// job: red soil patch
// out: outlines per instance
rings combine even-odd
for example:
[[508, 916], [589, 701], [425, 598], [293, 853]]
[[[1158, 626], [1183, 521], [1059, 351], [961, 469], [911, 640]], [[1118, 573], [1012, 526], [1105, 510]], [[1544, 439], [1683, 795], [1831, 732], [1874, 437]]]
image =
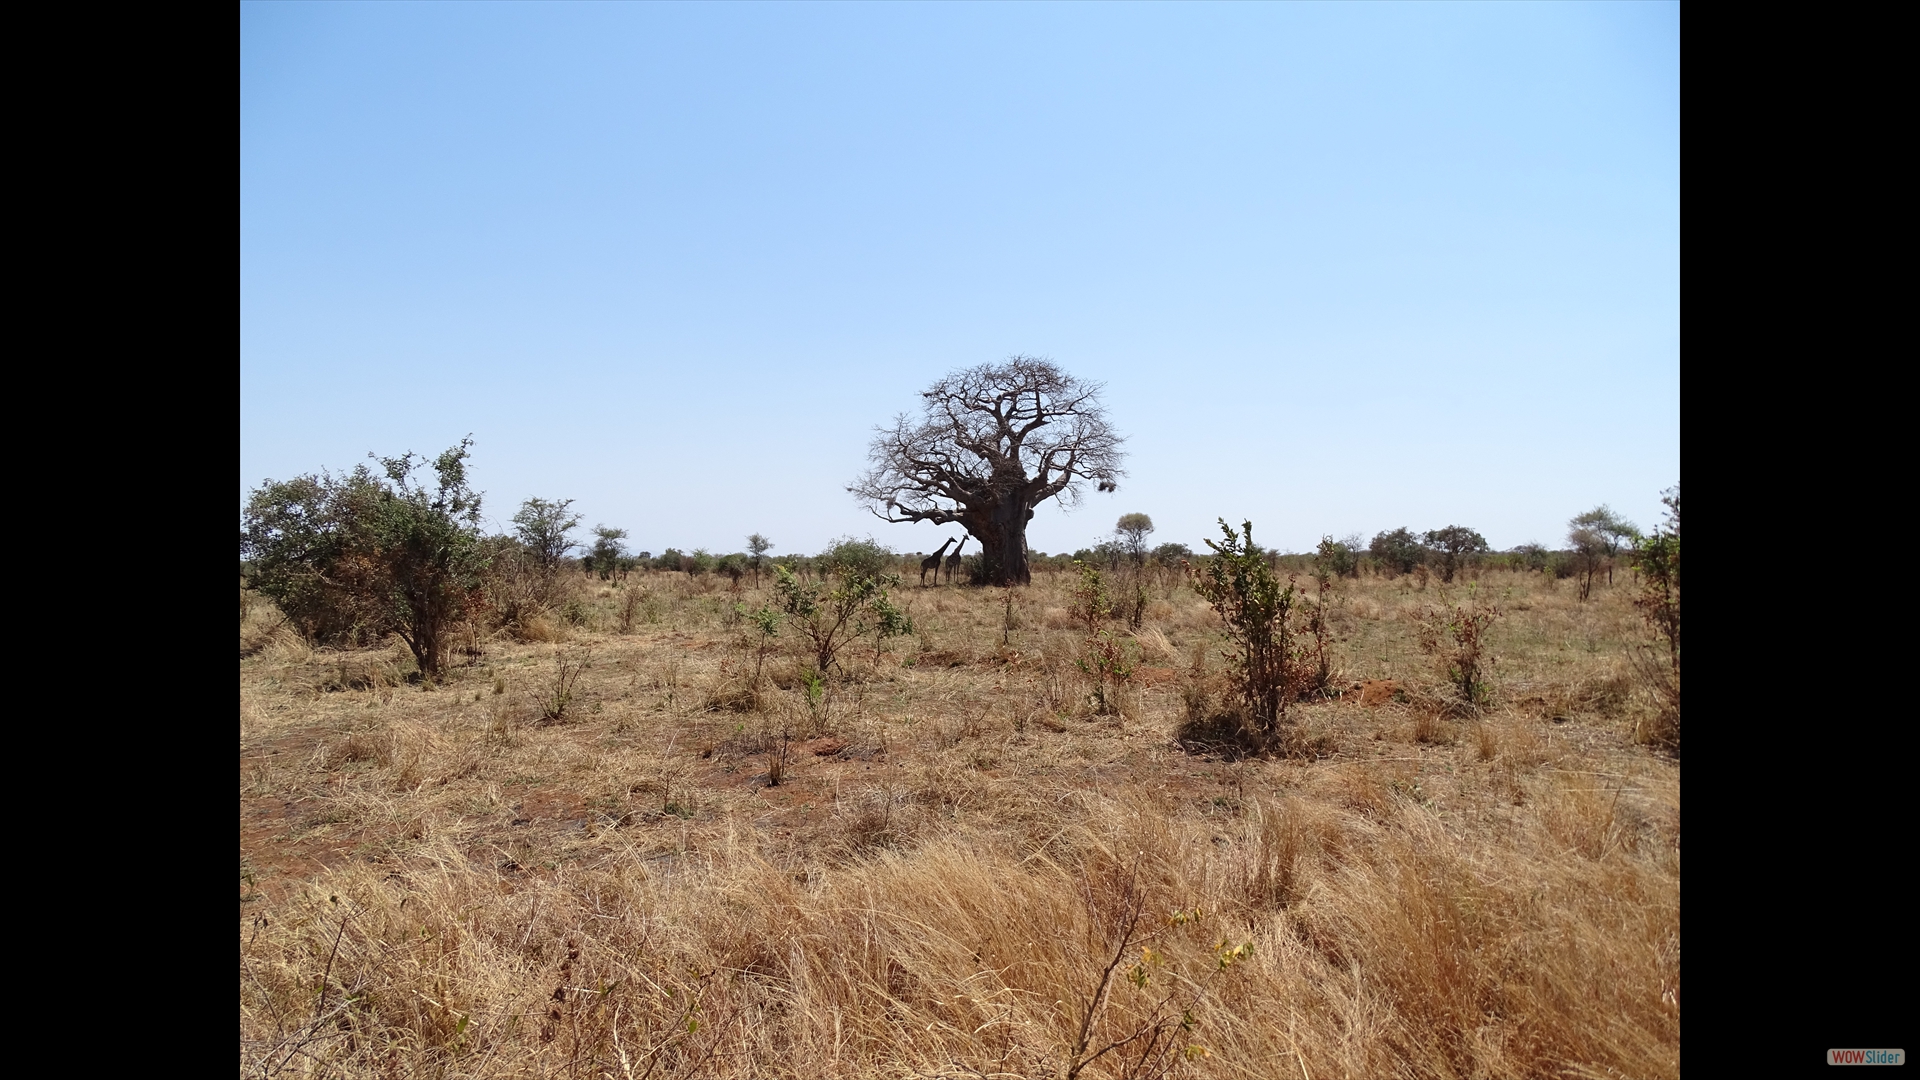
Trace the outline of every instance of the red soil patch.
[[1366, 680], [1341, 696], [1343, 701], [1353, 702], [1366, 707], [1375, 707], [1389, 703], [1402, 688], [1396, 680]]

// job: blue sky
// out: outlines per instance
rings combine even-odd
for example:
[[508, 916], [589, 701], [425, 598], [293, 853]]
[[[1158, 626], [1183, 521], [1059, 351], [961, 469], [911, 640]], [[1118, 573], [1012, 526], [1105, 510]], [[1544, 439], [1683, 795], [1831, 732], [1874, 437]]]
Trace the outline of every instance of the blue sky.
[[410, 449], [430, 454], [473, 434], [475, 478], [501, 528], [524, 497], [573, 498], [588, 521], [628, 528], [636, 548], [736, 550], [757, 530], [783, 551], [811, 551], [846, 533], [925, 551], [959, 530], [880, 523], [843, 490], [862, 469], [870, 435], [946, 371], [1031, 353], [1098, 382], [1130, 453], [1121, 490], [1036, 513], [1029, 544], [1047, 552], [1087, 546], [1127, 511], [1152, 515], [1160, 542], [1216, 535], [1215, 518], [1252, 519], [1261, 542], [1300, 551], [1326, 535], [1467, 524], [1497, 547], [1562, 540], [1566, 519], [1603, 501], [1646, 527], [1679, 474], [1679, 12], [1677, 4], [1332, 5], [862, 4], [244, 4], [241, 8], [240, 488]]

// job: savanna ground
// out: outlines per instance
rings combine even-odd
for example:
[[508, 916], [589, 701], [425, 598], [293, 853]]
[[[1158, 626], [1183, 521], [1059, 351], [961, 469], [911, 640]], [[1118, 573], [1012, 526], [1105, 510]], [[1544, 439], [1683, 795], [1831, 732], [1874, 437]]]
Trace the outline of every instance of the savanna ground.
[[[754, 693], [754, 628], [731, 613], [771, 591], [676, 573], [640, 573], [617, 588], [573, 573], [571, 617], [465, 645], [436, 689], [406, 682], [406, 650], [312, 650], [282, 627], [266, 601], [242, 593], [240, 697], [240, 1059], [243, 1075], [319, 1077], [1055, 1077], [1666, 1077], [1679, 1073], [1679, 765], [1630, 737], [1649, 709], [1624, 657], [1645, 636], [1623, 574], [1582, 604], [1573, 582], [1495, 571], [1446, 591], [1494, 600], [1492, 704], [1476, 719], [1449, 710], [1444, 668], [1420, 648], [1417, 616], [1442, 590], [1409, 577], [1339, 582], [1330, 608], [1339, 700], [1293, 706], [1307, 756], [1245, 760], [1184, 748], [1174, 739], [1190, 703], [1221, 692], [1218, 618], [1172, 575], [1153, 582], [1132, 678], [1100, 715], [1077, 659], [1086, 633], [1070, 621], [1072, 575], [1039, 573], [1026, 589], [1003, 590], [906, 586], [915, 636], [848, 647], [850, 675], [810, 691], [791, 630], [782, 630]], [[561, 674], [583, 663], [561, 709]]]

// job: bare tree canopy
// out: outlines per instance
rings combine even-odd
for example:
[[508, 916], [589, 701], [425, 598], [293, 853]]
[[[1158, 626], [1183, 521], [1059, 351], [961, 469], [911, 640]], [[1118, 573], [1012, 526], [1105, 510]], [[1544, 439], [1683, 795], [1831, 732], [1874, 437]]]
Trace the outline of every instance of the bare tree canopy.
[[1025, 530], [1036, 506], [1052, 497], [1074, 506], [1089, 480], [1103, 492], [1117, 489], [1124, 440], [1111, 429], [1099, 398], [1101, 385], [1080, 381], [1044, 359], [1016, 355], [1003, 364], [984, 365], [950, 374], [925, 391], [919, 417], [897, 416], [892, 426], [877, 429], [870, 451], [871, 468], [848, 488], [887, 522], [960, 523], [981, 545], [985, 580], [996, 585], [1029, 582]]

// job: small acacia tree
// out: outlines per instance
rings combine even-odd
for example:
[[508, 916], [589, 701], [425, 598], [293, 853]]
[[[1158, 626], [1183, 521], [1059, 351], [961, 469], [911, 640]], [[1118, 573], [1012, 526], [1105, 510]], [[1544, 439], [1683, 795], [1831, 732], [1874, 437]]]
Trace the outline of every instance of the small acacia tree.
[[754, 575], [754, 582], [755, 588], [759, 588], [761, 572], [763, 568], [765, 555], [772, 545], [772, 541], [759, 533], [753, 533], [746, 538], [748, 550], [750, 554], [750, 567]]
[[1488, 543], [1479, 533], [1464, 526], [1450, 525], [1442, 529], [1428, 531], [1424, 536], [1425, 545], [1439, 554], [1443, 583], [1451, 583], [1467, 558], [1473, 555], [1485, 553], [1490, 550]]
[[1149, 515], [1142, 513], [1130, 513], [1119, 517], [1115, 532], [1130, 560], [1137, 565], [1144, 564], [1148, 553], [1146, 542], [1148, 535], [1155, 531], [1155, 527]]
[[1205, 541], [1215, 555], [1199, 567], [1189, 567], [1195, 589], [1219, 614], [1234, 650], [1229, 659], [1252, 734], [1263, 751], [1277, 744], [1293, 686], [1289, 615], [1296, 595], [1292, 585], [1282, 586], [1260, 548], [1252, 541], [1250, 520], [1238, 535], [1220, 518], [1224, 541]]
[[1569, 521], [1569, 538], [1582, 553], [1588, 566], [1588, 584], [1582, 591], [1583, 600], [1590, 591], [1592, 575], [1603, 561], [1607, 574], [1607, 583], [1611, 587], [1614, 560], [1623, 547], [1630, 548], [1641, 535], [1639, 529], [1631, 522], [1619, 516], [1605, 503], [1574, 518]]
[[[251, 494], [243, 517], [241, 556], [255, 560], [257, 587], [282, 607], [292, 621], [311, 637], [360, 639], [397, 632], [410, 648], [423, 677], [432, 681], [441, 670], [449, 628], [484, 605], [483, 583], [490, 557], [479, 531], [481, 496], [469, 488], [466, 471], [471, 438], [430, 460], [414, 454], [379, 459], [381, 474], [361, 466], [345, 477], [307, 476], [285, 483], [268, 482]], [[422, 484], [418, 473], [430, 463], [437, 480]]]
[[623, 541], [629, 536], [626, 530], [601, 525], [594, 528], [595, 542], [590, 554], [593, 566], [603, 580], [617, 575], [627, 554]]
[[550, 573], [558, 569], [563, 559], [578, 545], [569, 538], [570, 532], [579, 525], [581, 517], [569, 511], [573, 499], [550, 501], [536, 497], [527, 499], [512, 519], [516, 535], [544, 571]]
[[1569, 522], [1567, 540], [1576, 560], [1575, 565], [1581, 576], [1578, 594], [1580, 601], [1590, 599], [1594, 579], [1605, 559], [1612, 543], [1608, 537], [1593, 521], [1596, 511], [1574, 517]]

